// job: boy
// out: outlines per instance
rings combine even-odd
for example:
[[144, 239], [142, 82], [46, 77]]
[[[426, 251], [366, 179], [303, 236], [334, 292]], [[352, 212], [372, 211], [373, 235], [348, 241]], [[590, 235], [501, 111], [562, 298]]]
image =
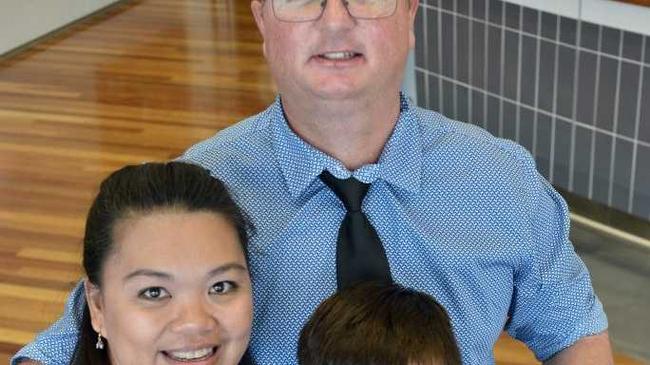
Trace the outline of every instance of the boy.
[[447, 314], [443, 307], [427, 294], [397, 285], [385, 285], [373, 283], [363, 283], [339, 292], [322, 302], [310, 318], [301, 331], [298, 348], [298, 360], [301, 365], [461, 365], [460, 356]]

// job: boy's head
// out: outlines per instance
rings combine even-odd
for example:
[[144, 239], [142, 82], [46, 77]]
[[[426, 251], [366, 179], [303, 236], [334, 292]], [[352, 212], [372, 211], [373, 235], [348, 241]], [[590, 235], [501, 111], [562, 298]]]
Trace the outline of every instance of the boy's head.
[[299, 365], [461, 365], [458, 348], [450, 326], [450, 321], [444, 309], [429, 295], [397, 285], [384, 285], [372, 283], [364, 283], [337, 293], [326, 300], [318, 307], [301, 331], [298, 348]]

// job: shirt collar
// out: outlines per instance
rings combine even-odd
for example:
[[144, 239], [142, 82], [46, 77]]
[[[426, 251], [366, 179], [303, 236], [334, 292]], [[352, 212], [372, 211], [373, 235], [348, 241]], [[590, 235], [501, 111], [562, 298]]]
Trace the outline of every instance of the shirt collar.
[[388, 183], [413, 193], [418, 193], [420, 185], [421, 161], [421, 143], [417, 116], [411, 103], [404, 95], [400, 93], [400, 114], [394, 130], [385, 147], [377, 163], [364, 166], [353, 172], [348, 171], [341, 162], [315, 148], [302, 139], [292, 131], [287, 122], [279, 95], [270, 108], [271, 127], [273, 148], [279, 165], [284, 177], [285, 182], [292, 197], [296, 199], [306, 190], [322, 171], [326, 169], [339, 178], [346, 178], [352, 175], [364, 182], [371, 183], [378, 178], [382, 178]]

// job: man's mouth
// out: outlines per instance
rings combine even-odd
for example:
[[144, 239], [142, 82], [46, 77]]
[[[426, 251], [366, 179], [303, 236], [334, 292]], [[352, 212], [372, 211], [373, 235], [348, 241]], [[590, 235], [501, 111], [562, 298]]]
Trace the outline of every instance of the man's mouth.
[[334, 61], [340, 61], [349, 60], [353, 59], [357, 57], [361, 57], [363, 55], [360, 53], [349, 51], [338, 51], [334, 52], [327, 52], [319, 54], [316, 56], [322, 59]]
[[186, 350], [164, 351], [163, 352], [164, 355], [175, 361], [182, 362], [197, 362], [205, 360], [215, 355], [219, 347], [209, 347], [192, 350]]

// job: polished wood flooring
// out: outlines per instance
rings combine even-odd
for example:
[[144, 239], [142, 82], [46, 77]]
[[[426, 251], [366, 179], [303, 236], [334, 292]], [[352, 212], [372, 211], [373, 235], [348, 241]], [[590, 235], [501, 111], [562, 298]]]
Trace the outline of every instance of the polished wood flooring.
[[[92, 16], [0, 61], [0, 362], [6, 363], [11, 354], [59, 316], [67, 293], [80, 277], [80, 245], [85, 214], [99, 181], [109, 172], [125, 164], [175, 157], [190, 145], [243, 118], [264, 109], [274, 98], [274, 88], [261, 53], [260, 39], [253, 24], [247, 0], [142, 0], [124, 2]], [[504, 335], [494, 351], [499, 364], [537, 364], [527, 348]], [[618, 364], [637, 364], [621, 355]]]

